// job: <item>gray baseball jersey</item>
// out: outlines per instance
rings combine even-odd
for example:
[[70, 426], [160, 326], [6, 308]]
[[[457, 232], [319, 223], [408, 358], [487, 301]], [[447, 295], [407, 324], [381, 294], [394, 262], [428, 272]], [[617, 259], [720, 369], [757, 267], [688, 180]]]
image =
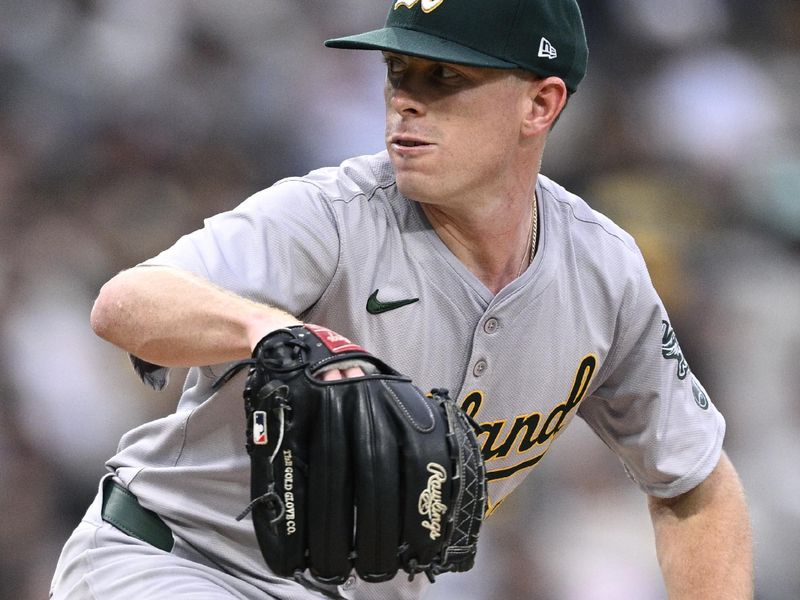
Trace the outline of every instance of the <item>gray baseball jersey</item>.
[[[248, 298], [280, 307], [306, 321], [324, 325], [351, 338], [400, 371], [410, 375], [421, 388], [445, 387], [482, 426], [481, 440], [489, 476], [490, 512], [536, 467], [576, 414], [582, 417], [622, 461], [629, 474], [648, 495], [673, 496], [691, 489], [707, 476], [719, 460], [725, 423], [688, 367], [634, 240], [617, 226], [543, 175], [537, 185], [541, 232], [537, 257], [523, 274], [494, 296], [441, 242], [417, 204], [400, 196], [386, 152], [276, 183], [229, 212], [209, 218], [202, 229], [181, 238], [174, 246], [144, 264], [178, 266]], [[205, 555], [210, 562], [281, 599], [298, 597], [271, 584], [250, 523], [233, 519], [249, 503], [249, 459], [245, 451], [241, 376], [212, 394], [211, 385], [227, 365], [191, 369], [175, 413], [127, 433], [109, 465], [145, 506], [160, 514], [178, 537]], [[362, 582], [344, 594], [350, 598], [368, 597], [376, 591]], [[419, 583], [400, 594], [382, 597], [417, 597]]]

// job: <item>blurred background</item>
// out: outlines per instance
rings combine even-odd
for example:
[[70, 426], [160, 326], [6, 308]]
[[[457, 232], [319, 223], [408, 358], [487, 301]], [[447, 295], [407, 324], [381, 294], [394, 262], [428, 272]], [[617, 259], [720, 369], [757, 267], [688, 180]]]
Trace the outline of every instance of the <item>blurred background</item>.
[[[372, 0], [41, 0], [0, 2], [0, 599], [44, 599], [60, 548], [93, 497], [98, 480], [123, 431], [173, 410], [179, 377], [160, 395], [138, 384], [124, 354], [92, 336], [87, 319], [98, 288], [115, 273], [151, 256], [201, 224], [204, 217], [229, 208], [278, 179], [383, 148], [382, 65], [378, 54], [322, 49], [323, 39], [380, 26], [389, 4]], [[590, 46], [590, 73], [553, 132], [543, 170], [629, 230], [641, 245], [690, 363], [728, 420], [726, 448], [740, 472], [749, 497], [756, 542], [758, 599], [800, 599], [800, 404], [800, 106], [800, 3], [795, 0], [582, 0]], [[644, 497], [624, 475], [616, 458], [576, 420], [543, 464], [488, 523], [477, 569], [467, 575], [442, 577], [427, 600], [634, 600], [664, 599]]]

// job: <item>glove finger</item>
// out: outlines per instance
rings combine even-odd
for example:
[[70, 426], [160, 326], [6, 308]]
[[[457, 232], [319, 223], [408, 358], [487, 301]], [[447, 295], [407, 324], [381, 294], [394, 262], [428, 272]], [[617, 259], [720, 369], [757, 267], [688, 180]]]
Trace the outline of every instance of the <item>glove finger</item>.
[[332, 583], [342, 583], [348, 576], [352, 568], [350, 557], [352, 548], [353, 516], [353, 480], [351, 462], [349, 455], [346, 411], [347, 407], [354, 399], [333, 392], [338, 386], [328, 386], [325, 391], [325, 397], [319, 406], [311, 440], [309, 472], [309, 561], [312, 574], [320, 580]]
[[447, 425], [441, 412], [431, 399], [426, 398], [415, 388], [386, 381], [386, 386], [393, 391], [395, 415], [403, 440], [402, 456], [405, 496], [403, 541], [409, 548], [401, 557], [403, 565], [412, 567], [416, 564], [427, 566], [441, 556], [451, 508], [448, 504], [452, 494], [454, 472], [453, 461], [447, 441]]
[[395, 515], [401, 515], [401, 505], [399, 457], [396, 428], [385, 406], [386, 400], [379, 392], [378, 382], [371, 381], [360, 384], [358, 401], [354, 405], [356, 412], [353, 416], [355, 427], [354, 445], [358, 480], [357, 486], [356, 569], [360, 577], [366, 581], [384, 581], [394, 577], [398, 568], [398, 549], [400, 541], [400, 525]]

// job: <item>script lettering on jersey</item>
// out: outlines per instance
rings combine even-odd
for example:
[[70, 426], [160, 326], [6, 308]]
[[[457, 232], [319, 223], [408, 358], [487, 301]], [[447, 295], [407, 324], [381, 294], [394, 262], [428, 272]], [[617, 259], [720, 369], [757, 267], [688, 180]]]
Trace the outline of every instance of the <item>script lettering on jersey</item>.
[[447, 506], [442, 503], [442, 486], [447, 480], [447, 474], [444, 467], [436, 463], [428, 463], [427, 470], [430, 475], [426, 487], [421, 493], [418, 500], [418, 509], [421, 516], [428, 517], [421, 522], [422, 527], [429, 531], [429, 535], [432, 540], [436, 540], [441, 534], [441, 528], [442, 518], [447, 510]]
[[[553, 442], [571, 419], [577, 408], [585, 397], [592, 377], [597, 367], [597, 359], [593, 354], [583, 358], [577, 370], [573, 384], [566, 400], [558, 404], [545, 417], [542, 413], [536, 412], [516, 416], [513, 420], [504, 419], [481, 423], [481, 430], [478, 437], [482, 445], [482, 453], [487, 469], [487, 477], [489, 481], [508, 478], [521, 470], [535, 466], [544, 456]], [[464, 398], [461, 408], [476, 421], [485, 397], [483, 391], [473, 391]], [[491, 462], [519, 455], [529, 455], [535, 451], [535, 456], [522, 458], [519, 462], [503, 468], [491, 469]]]
[[[430, 13], [441, 5], [445, 0], [421, 0], [421, 10], [426, 13]], [[394, 5], [394, 10], [396, 10], [400, 7], [413, 8], [420, 0], [397, 0]]]
[[284, 473], [283, 477], [284, 497], [285, 521], [286, 533], [288, 537], [296, 532], [296, 511], [293, 492], [294, 478], [294, 471], [292, 450], [283, 450]]

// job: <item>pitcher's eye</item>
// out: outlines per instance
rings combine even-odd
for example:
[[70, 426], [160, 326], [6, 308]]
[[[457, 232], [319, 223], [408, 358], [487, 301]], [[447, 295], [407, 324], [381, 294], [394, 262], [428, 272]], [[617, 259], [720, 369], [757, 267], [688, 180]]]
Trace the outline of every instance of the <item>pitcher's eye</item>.
[[404, 62], [397, 58], [392, 56], [388, 56], [384, 55], [384, 61], [389, 75], [397, 75], [401, 73], [405, 70], [406, 66]]
[[460, 77], [460, 74], [454, 70], [445, 66], [440, 66], [437, 70], [437, 74], [440, 78], [445, 79], [450, 79]]

